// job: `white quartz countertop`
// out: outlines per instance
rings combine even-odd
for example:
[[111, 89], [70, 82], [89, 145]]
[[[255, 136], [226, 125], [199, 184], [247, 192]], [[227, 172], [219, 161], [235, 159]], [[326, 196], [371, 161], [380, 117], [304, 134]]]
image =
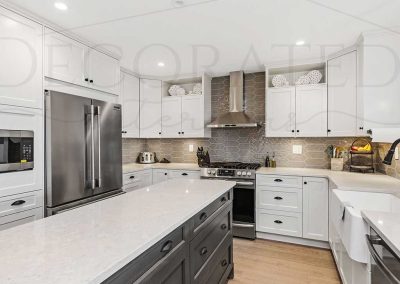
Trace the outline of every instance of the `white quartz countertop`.
[[381, 212], [373, 211], [363, 211], [362, 214], [363, 217], [367, 222], [380, 236], [392, 249], [400, 258], [400, 213]]
[[134, 259], [235, 185], [234, 182], [210, 180], [196, 180], [174, 179], [89, 205], [57, 215], [0, 232], [0, 249], [1, 253], [0, 262], [0, 283], [43, 283], [57, 284], [100, 283], [114, 273]]
[[333, 171], [325, 169], [299, 168], [263, 168], [258, 169], [256, 174], [281, 175], [301, 176], [312, 177], [322, 177], [330, 179], [330, 188], [345, 190], [364, 191], [386, 193], [390, 193], [400, 196], [400, 180], [383, 174], [368, 174], [349, 172], [345, 172]]
[[128, 164], [124, 164], [123, 167], [123, 173], [129, 173], [135, 171], [149, 169], [162, 169], [181, 170], [195, 170], [199, 171], [200, 169], [197, 163], [164, 163], [144, 164], [134, 163], [130, 163]]

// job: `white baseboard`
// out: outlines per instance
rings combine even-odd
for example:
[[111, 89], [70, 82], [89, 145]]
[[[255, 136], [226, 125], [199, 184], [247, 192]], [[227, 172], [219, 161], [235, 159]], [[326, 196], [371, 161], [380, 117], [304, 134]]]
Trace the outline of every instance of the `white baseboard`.
[[289, 243], [302, 245], [306, 246], [315, 247], [326, 249], [330, 249], [330, 246], [328, 242], [305, 239], [296, 237], [286, 236], [268, 233], [258, 232], [256, 232], [256, 237], [260, 239], [263, 239], [277, 241]]

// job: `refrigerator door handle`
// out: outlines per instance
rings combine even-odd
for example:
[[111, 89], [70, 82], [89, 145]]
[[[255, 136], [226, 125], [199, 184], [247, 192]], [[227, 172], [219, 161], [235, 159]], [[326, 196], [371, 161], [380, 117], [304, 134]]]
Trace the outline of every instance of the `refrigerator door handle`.
[[91, 188], [94, 189], [96, 188], [95, 169], [95, 158], [94, 160], [95, 154], [95, 150], [94, 131], [94, 110], [95, 110], [93, 105], [91, 105], [90, 108], [91, 126], [90, 124], [91, 132], [91, 142], [90, 140], [91, 146]]
[[101, 171], [102, 167], [101, 160], [101, 122], [101, 108], [100, 106], [96, 106], [97, 110], [97, 118], [98, 144], [98, 181], [97, 186], [100, 187], [102, 186], [102, 178]]

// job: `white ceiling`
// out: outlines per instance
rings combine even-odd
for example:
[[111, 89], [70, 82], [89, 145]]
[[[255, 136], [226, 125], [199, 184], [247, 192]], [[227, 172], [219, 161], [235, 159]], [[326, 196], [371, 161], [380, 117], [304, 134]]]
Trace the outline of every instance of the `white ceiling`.
[[[172, 0], [58, 0], [65, 2], [69, 8], [66, 12], [54, 9], [54, 0], [10, 0], [8, 1], [95, 43], [110, 45], [111, 49], [120, 51], [123, 66], [145, 76], [169, 76], [191, 74], [206, 71], [216, 74], [223, 74], [233, 70], [245, 69], [249, 71], [262, 70], [264, 63], [287, 60], [293, 55], [295, 59], [318, 58], [354, 43], [360, 32], [382, 28], [387, 29], [400, 25], [400, 1], [396, 0], [216, 0], [184, 0], [185, 5], [180, 7]], [[294, 47], [294, 43], [300, 39], [305, 40], [306, 45], [302, 47]], [[165, 67], [161, 68], [156, 65], [160, 61], [165, 62]], [[295, 48], [292, 54], [289, 50], [288, 45]]]

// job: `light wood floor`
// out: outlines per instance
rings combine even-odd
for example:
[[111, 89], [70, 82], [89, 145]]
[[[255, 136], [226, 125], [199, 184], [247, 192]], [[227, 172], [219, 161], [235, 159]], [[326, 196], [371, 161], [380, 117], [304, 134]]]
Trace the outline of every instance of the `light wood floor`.
[[320, 249], [265, 240], [259, 240], [253, 241], [234, 238], [234, 258], [235, 278], [228, 283], [231, 284], [250, 284], [254, 283], [267, 284], [339, 284], [342, 283], [336, 270], [333, 258], [329, 250]]

